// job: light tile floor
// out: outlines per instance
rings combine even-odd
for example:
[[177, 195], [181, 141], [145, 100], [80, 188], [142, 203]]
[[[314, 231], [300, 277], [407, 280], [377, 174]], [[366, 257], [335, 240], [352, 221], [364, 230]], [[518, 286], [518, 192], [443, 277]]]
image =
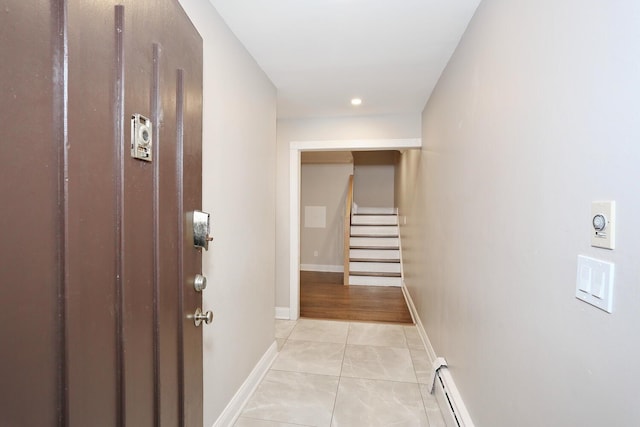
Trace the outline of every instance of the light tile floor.
[[444, 427], [445, 424], [434, 396], [427, 392], [430, 369], [427, 354], [415, 326], [302, 319], [298, 321], [276, 321], [276, 338], [278, 342], [279, 353], [271, 368], [248, 402], [235, 426], [240, 427], [294, 427], [307, 426], [330, 427], [419, 426]]

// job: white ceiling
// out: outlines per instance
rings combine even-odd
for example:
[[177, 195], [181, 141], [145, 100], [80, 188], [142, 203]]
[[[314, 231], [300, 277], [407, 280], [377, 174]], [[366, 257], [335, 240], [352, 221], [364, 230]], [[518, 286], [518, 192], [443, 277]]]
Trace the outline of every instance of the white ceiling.
[[[441, 73], [458, 43], [480, 0], [210, 0], [232, 30], [256, 60], [278, 89], [278, 118], [335, 117], [341, 116], [416, 113], [422, 110]], [[352, 107], [349, 100], [357, 96], [364, 101], [360, 107]]]

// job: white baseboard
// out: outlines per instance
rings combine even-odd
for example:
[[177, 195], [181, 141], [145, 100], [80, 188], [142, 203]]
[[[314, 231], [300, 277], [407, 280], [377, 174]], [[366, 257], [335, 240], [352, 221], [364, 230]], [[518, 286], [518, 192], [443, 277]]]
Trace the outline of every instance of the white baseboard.
[[[444, 384], [442, 380], [441, 375], [435, 376], [435, 382], [432, 394], [435, 396], [438, 406], [441, 410], [440, 411], [446, 427], [459, 427], [459, 425], [453, 410], [452, 410], [450, 406], [451, 404], [448, 400]], [[446, 367], [442, 367], [439, 371], [440, 372], [448, 369]]]
[[290, 308], [288, 307], [275, 307], [275, 319], [284, 320], [289, 320], [290, 318]]
[[[436, 387], [436, 395], [439, 406], [448, 426], [473, 427], [474, 425], [464, 403], [451, 373], [447, 367], [442, 367], [438, 372], [437, 382], [441, 381]], [[429, 339], [416, 308], [403, 280], [402, 285], [402, 289], [410, 312], [422, 340], [428, 356], [430, 365], [432, 365], [437, 356], [432, 344]], [[447, 396], [445, 396], [445, 388]]]
[[213, 427], [225, 427], [232, 426], [238, 418], [249, 399], [268, 371], [277, 355], [277, 343], [274, 341], [256, 365], [252, 371], [226, 407], [213, 425]]
[[[467, 410], [451, 373], [447, 367], [442, 367], [438, 372], [438, 378], [442, 387], [440, 396], [437, 395], [439, 405], [444, 418], [450, 420], [448, 426], [459, 427], [474, 427], [473, 422]], [[447, 412], [449, 417], [445, 416]]]
[[327, 265], [305, 264], [300, 264], [300, 270], [303, 271], [329, 272], [342, 273], [344, 272], [344, 265]]
[[418, 318], [416, 310], [412, 300], [405, 283], [404, 279], [401, 279], [401, 289], [406, 303], [413, 321], [413, 323], [417, 325], [417, 318]]
[[419, 334], [422, 340], [428, 355], [430, 365], [434, 362], [436, 358], [436, 354], [434, 349], [426, 333], [426, 331], [417, 312], [417, 310], [403, 279], [402, 284], [402, 289], [411, 315], [413, 320], [416, 325]]

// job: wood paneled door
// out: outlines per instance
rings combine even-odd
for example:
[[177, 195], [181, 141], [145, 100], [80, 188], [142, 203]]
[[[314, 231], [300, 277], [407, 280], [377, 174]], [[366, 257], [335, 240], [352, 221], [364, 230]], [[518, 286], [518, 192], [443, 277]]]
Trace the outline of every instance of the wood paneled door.
[[[202, 304], [201, 294], [195, 291], [192, 280], [201, 270], [201, 253], [192, 243], [190, 212], [201, 208], [202, 40], [176, 0], [7, 0], [0, 3], [0, 195], [2, 202], [0, 213], [0, 426], [202, 426], [202, 329], [194, 325], [192, 315]], [[150, 120], [152, 162], [131, 157], [132, 117], [137, 113]]]

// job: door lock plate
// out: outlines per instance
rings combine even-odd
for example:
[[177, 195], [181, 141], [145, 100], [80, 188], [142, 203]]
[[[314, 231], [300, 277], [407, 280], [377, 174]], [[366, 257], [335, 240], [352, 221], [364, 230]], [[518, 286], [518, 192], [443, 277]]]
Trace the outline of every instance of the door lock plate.
[[152, 160], [152, 124], [149, 119], [139, 114], [133, 114], [131, 120], [131, 157], [141, 160], [151, 162]]
[[209, 236], [210, 230], [209, 222], [210, 214], [205, 212], [199, 211], [195, 210], [197, 211], [193, 211], [192, 219], [193, 221], [193, 230], [194, 246], [198, 248], [203, 248], [208, 251], [208, 243], [214, 239]]

